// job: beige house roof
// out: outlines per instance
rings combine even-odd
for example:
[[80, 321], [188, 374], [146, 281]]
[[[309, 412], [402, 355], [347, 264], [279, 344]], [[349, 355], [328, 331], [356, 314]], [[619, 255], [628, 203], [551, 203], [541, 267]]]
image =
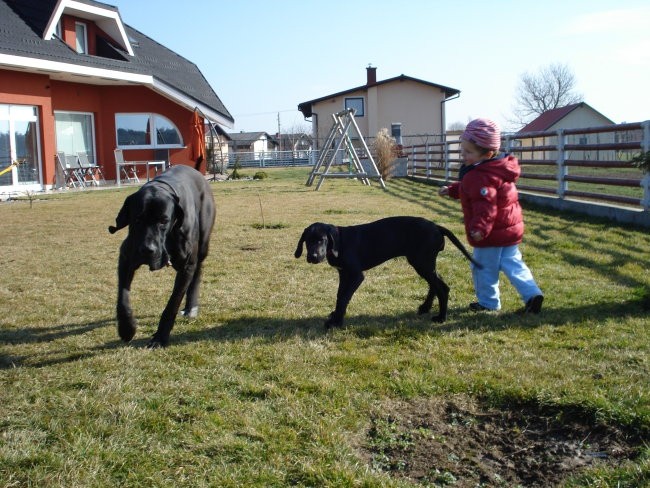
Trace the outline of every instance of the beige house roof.
[[614, 122], [584, 102], [569, 105], [546, 111], [533, 120], [521, 129], [519, 133], [546, 131], [558, 128], [577, 128], [591, 126], [612, 125]]
[[426, 134], [444, 134], [446, 102], [459, 96], [460, 90], [405, 75], [401, 75], [380, 81], [376, 80], [376, 68], [370, 66], [366, 68], [367, 76], [366, 84], [310, 100], [299, 104], [298, 108], [306, 118], [311, 118], [312, 134], [318, 148], [321, 141], [325, 141], [333, 122], [332, 115], [351, 108], [355, 110], [355, 121], [360, 133], [363, 137], [375, 137], [381, 129], [388, 129], [400, 144], [402, 137], [415, 136]]
[[312, 107], [317, 103], [367, 89], [367, 87], [384, 85], [392, 83], [403, 82], [407, 80], [440, 89], [445, 93], [445, 99], [447, 99], [460, 94], [460, 90], [415, 78], [402, 74], [396, 77], [380, 81], [376, 81], [376, 68], [368, 68], [368, 82], [364, 85], [338, 92], [298, 104], [298, 110], [302, 112], [305, 118], [311, 117], [312, 113]]

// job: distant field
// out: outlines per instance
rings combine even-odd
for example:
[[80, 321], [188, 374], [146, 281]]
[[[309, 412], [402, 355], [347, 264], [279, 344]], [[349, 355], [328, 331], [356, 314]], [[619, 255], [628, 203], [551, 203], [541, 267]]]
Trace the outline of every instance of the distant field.
[[[349, 305], [346, 327], [328, 332], [322, 326], [335, 301], [338, 273], [327, 265], [311, 265], [292, 256], [303, 228], [316, 220], [349, 226], [391, 215], [420, 215], [447, 226], [465, 242], [459, 203], [436, 196], [434, 187], [407, 180], [389, 180], [386, 191], [351, 180], [329, 179], [318, 192], [305, 186], [308, 168], [267, 170], [268, 179], [212, 183], [218, 210], [211, 254], [206, 261], [198, 320], [178, 319], [168, 349], [145, 350], [171, 288], [173, 272], [139, 270], [132, 288], [134, 311], [141, 327], [129, 346], [118, 341], [114, 317], [118, 248], [126, 232], [110, 235], [107, 230], [132, 187], [46, 196], [33, 201], [0, 203], [0, 405], [0, 486], [97, 487], [111, 486], [208, 487], [356, 486], [360, 487], [471, 486], [549, 486], [638, 487], [650, 484], [650, 366], [649, 362], [650, 242], [647, 231], [526, 206], [527, 233], [521, 250], [547, 298], [541, 316], [517, 315], [522, 304], [511, 286], [502, 280], [503, 310], [498, 314], [473, 314], [466, 307], [474, 299], [468, 263], [450, 243], [438, 258], [438, 271], [451, 288], [448, 322], [438, 325], [415, 313], [426, 286], [402, 258], [372, 269]], [[533, 433], [537, 444], [525, 444]]]

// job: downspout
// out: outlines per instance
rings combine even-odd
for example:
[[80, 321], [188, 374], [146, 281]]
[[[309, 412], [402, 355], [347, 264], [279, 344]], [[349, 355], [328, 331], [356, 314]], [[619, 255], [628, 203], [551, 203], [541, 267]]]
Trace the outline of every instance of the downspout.
[[310, 163], [312, 166], [316, 164], [317, 156], [319, 147], [318, 132], [318, 114], [312, 113], [310, 121], [308, 117], [304, 117], [304, 121], [311, 122], [312, 138], [312, 149], [310, 152]]

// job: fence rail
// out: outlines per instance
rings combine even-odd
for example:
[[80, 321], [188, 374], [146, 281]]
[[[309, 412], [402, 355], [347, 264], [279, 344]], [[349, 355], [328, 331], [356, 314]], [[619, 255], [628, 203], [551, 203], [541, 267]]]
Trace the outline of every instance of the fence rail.
[[[553, 195], [561, 199], [569, 197], [604, 202], [613, 202], [639, 208], [648, 211], [650, 207], [650, 173], [644, 173], [630, 162], [634, 156], [650, 151], [650, 121], [631, 123], [581, 129], [567, 129], [554, 131], [508, 134], [502, 138], [502, 149], [515, 155], [519, 160], [522, 170], [518, 188], [523, 191]], [[458, 180], [455, 175], [462, 164], [459, 140], [405, 146], [402, 153], [408, 157], [408, 175], [427, 178], [446, 182]]]
[[228, 158], [228, 166], [232, 168], [237, 164], [241, 167], [256, 167], [260, 168], [269, 167], [304, 166], [313, 164], [311, 150], [303, 151], [275, 151], [253, 152], [237, 152], [229, 153]]

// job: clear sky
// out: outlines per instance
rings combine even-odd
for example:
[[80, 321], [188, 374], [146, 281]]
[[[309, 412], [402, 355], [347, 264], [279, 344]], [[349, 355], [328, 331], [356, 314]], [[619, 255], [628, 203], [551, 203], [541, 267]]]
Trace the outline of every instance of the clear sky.
[[365, 84], [367, 65], [376, 66], [378, 81], [402, 74], [460, 90], [460, 98], [447, 103], [447, 123], [463, 122], [479, 117], [490, 117], [508, 129], [507, 119], [511, 118], [517, 86], [524, 72], [535, 73], [552, 63], [566, 64], [576, 76], [576, 90], [590, 106], [617, 123], [650, 120], [650, 3], [646, 0], [547, 0], [543, 2], [524, 0], [406, 0], [401, 2], [354, 0], [279, 0], [104, 0], [119, 8], [124, 22], [195, 63], [236, 120], [234, 131], [278, 131], [278, 117], [282, 132], [307, 125], [297, 107], [299, 103]]

